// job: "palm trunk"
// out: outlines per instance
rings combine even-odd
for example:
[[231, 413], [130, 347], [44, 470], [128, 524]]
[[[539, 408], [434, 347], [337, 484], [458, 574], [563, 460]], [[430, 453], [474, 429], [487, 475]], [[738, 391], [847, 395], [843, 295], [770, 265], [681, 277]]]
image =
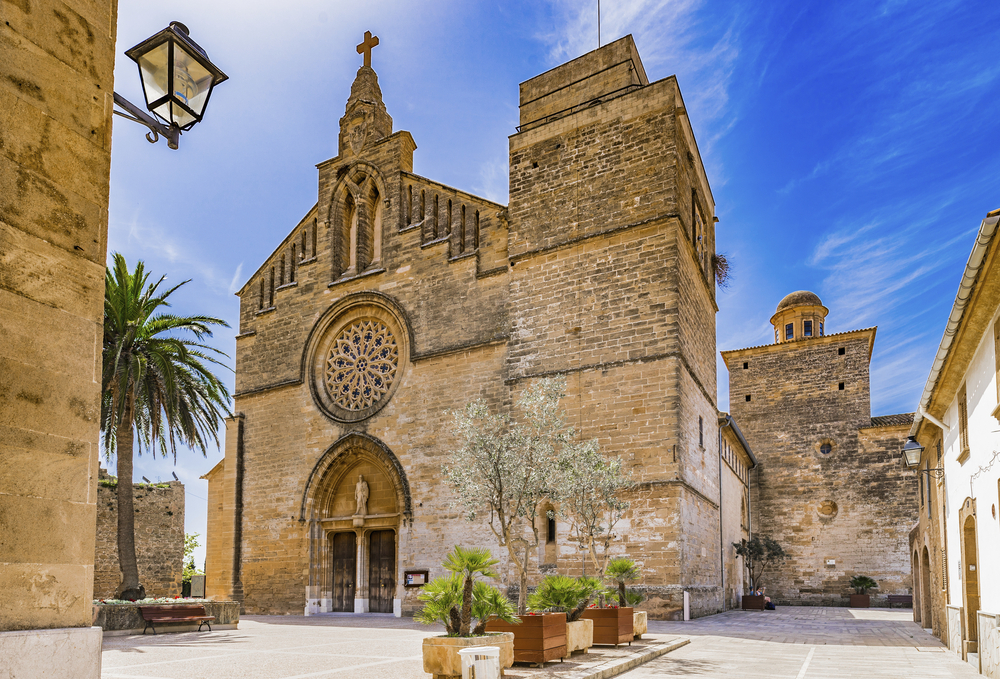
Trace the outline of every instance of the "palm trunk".
[[461, 613], [461, 621], [459, 635], [464, 637], [470, 635], [472, 613], [473, 593], [474, 579], [471, 573], [466, 576], [463, 589], [463, 601]]
[[122, 576], [122, 581], [116, 592], [116, 597], [128, 596], [140, 588], [135, 547], [134, 526], [133, 489], [132, 479], [133, 469], [133, 425], [130, 412], [122, 420], [116, 436], [117, 472], [117, 539], [119, 563]]

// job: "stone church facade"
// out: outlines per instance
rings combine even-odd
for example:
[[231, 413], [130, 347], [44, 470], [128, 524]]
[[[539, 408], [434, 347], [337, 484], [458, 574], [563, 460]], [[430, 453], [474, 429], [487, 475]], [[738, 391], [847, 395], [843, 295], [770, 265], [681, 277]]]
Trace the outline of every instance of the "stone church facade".
[[[495, 546], [483, 525], [466, 521], [452, 503], [440, 469], [455, 441], [448, 412], [480, 397], [502, 409], [536, 379], [565, 375], [567, 418], [585, 438], [597, 437], [604, 451], [626, 458], [639, 483], [615, 548], [640, 562], [651, 616], [677, 616], [688, 591], [693, 615], [709, 614], [735, 602], [743, 577], [724, 541], [747, 533], [751, 453], [716, 409], [714, 201], [675, 77], [649, 82], [630, 36], [520, 84], [520, 126], [510, 138], [510, 199], [507, 207], [413, 174], [414, 139], [393, 127], [372, 68], [360, 68], [340, 124], [339, 155], [318, 165], [318, 200], [240, 291], [240, 332], [237, 338], [235, 416], [227, 422], [225, 457], [209, 474], [208, 596], [240, 599], [249, 613], [294, 613], [338, 610], [409, 613], [418, 608], [418, 587], [406, 587], [407, 571], [442, 575], [441, 560], [454, 544]], [[531, 563], [533, 583], [542, 571], [581, 572], [581, 554], [559, 520]]]
[[767, 593], [780, 604], [847, 605], [852, 575], [868, 575], [880, 585], [870, 593], [873, 606], [887, 606], [887, 595], [912, 593], [908, 537], [918, 518], [917, 485], [901, 461], [901, 451], [914, 417], [911, 413], [871, 417], [869, 367], [877, 328], [826, 334], [828, 310], [814, 293], [799, 290], [784, 297], [771, 319], [775, 334], [775, 344], [722, 352], [730, 377], [730, 408], [759, 461], [751, 475], [751, 509], [753, 533], [773, 536], [790, 555], [780, 568], [766, 578]]

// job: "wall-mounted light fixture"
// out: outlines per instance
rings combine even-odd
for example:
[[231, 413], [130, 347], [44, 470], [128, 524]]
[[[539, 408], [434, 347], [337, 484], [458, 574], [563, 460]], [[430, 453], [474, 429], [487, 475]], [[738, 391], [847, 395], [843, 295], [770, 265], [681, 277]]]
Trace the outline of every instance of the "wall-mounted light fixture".
[[146, 126], [150, 131], [145, 137], [154, 144], [162, 135], [166, 140], [169, 148], [177, 150], [180, 132], [189, 130], [202, 119], [214, 87], [229, 78], [210, 61], [206, 52], [190, 38], [188, 28], [179, 22], [172, 22], [168, 27], [125, 52], [138, 66], [147, 108], [155, 117], [149, 115], [116, 92], [113, 100], [124, 112], [115, 110], [116, 114]]

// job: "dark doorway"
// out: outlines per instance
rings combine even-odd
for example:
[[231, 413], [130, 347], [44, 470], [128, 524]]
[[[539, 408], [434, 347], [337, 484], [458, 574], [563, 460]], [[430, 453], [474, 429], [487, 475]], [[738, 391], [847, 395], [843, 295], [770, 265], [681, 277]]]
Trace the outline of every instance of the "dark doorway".
[[348, 533], [334, 533], [332, 540], [333, 562], [333, 610], [343, 612], [354, 612], [355, 608], [356, 549], [356, 533]]
[[370, 534], [369, 565], [369, 612], [393, 613], [393, 598], [395, 590], [395, 535], [393, 530], [374, 531]]

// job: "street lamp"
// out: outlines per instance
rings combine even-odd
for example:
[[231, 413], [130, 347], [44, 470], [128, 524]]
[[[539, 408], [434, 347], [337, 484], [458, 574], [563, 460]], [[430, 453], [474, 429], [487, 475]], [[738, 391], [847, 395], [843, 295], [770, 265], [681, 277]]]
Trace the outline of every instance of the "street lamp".
[[915, 469], [919, 466], [921, 459], [921, 454], [925, 448], [917, 442], [914, 436], [909, 436], [902, 450], [904, 462], [909, 469]]
[[114, 113], [144, 125], [151, 131], [146, 135], [150, 143], [155, 143], [161, 135], [165, 137], [169, 148], [177, 149], [180, 134], [201, 121], [214, 86], [229, 78], [210, 61], [206, 52], [190, 38], [188, 28], [179, 22], [172, 22], [168, 27], [125, 52], [138, 66], [147, 108], [156, 118], [150, 116], [120, 95], [114, 92], [114, 102], [128, 113], [114, 111]]
[[918, 469], [924, 447], [917, 442], [914, 436], [909, 436], [903, 447], [902, 452], [903, 460], [907, 468], [921, 473], [925, 473], [939, 479], [944, 477], [944, 468], [924, 469]]

